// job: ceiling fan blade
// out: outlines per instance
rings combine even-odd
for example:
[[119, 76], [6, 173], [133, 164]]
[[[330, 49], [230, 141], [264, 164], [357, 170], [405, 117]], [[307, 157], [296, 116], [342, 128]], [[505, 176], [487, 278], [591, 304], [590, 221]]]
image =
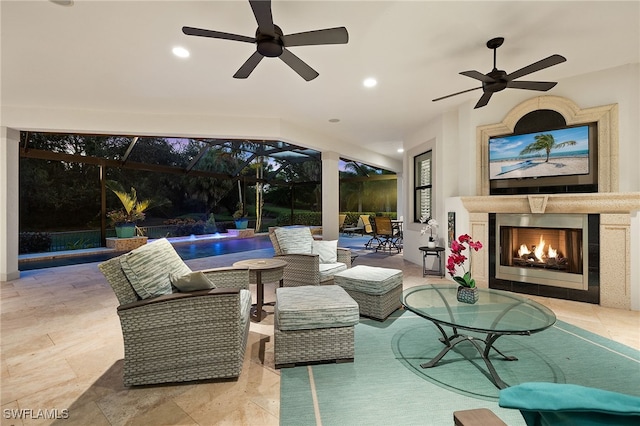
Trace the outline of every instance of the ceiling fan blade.
[[507, 75], [505, 78], [507, 81], [511, 81], [523, 76], [527, 75], [540, 70], [553, 66], [566, 61], [566, 57], [565, 59], [562, 55], [555, 54], [529, 65], [522, 68]]
[[319, 75], [315, 70], [308, 65], [295, 55], [285, 48], [284, 48], [282, 53], [279, 57], [296, 72], [303, 78], [307, 81], [313, 80], [315, 78]]
[[253, 55], [249, 57], [247, 61], [243, 64], [233, 76], [235, 78], [242, 79], [246, 79], [252, 72], [263, 58], [263, 55], [256, 51]]
[[486, 75], [474, 70], [470, 70], [472, 71], [464, 71], [459, 73], [459, 74], [473, 78], [481, 81], [487, 83], [494, 83], [496, 80]]
[[475, 88], [474, 88], [462, 91], [448, 95], [431, 100], [433, 101], [433, 102], [445, 99], [451, 97], [461, 94], [476, 90], [483, 88], [481, 87], [477, 87]]
[[259, 32], [265, 35], [275, 36], [275, 31], [270, 0], [249, 0], [252, 9], [258, 25]]
[[475, 106], [474, 109], [476, 109], [484, 106], [487, 105], [490, 99], [493, 94], [492, 92], [485, 92], [481, 98], [479, 100]]
[[510, 81], [507, 85], [508, 88], [523, 89], [530, 90], [543, 91], [547, 91], [554, 87], [558, 82], [549, 82], [527, 81]]
[[335, 28], [332, 28], [298, 33], [287, 35], [283, 37], [284, 47], [316, 45], [339, 44], [344, 44], [348, 43], [348, 33], [345, 27], [339, 27]]
[[184, 26], [182, 29], [183, 33], [187, 35], [214, 38], [246, 42], [251, 43], [255, 43], [256, 39], [252, 37], [245, 36], [222, 32], [212, 30], [202, 29]]

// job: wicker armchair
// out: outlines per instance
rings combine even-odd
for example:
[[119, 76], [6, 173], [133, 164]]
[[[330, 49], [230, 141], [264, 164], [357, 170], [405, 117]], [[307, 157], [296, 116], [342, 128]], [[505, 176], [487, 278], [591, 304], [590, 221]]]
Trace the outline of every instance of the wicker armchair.
[[305, 246], [302, 250], [284, 248], [289, 241], [280, 241], [275, 228], [269, 229], [269, 234], [275, 253], [275, 257], [288, 262], [283, 272], [283, 286], [288, 287], [308, 285], [330, 285], [334, 283], [333, 279], [334, 275], [351, 267], [351, 249], [335, 247], [335, 259], [328, 261], [324, 260], [322, 255], [314, 252], [314, 245], [324, 244], [326, 242], [314, 241], [308, 228], [302, 227], [293, 227], [288, 229], [300, 231], [300, 236]]
[[201, 271], [215, 285], [215, 289], [162, 295], [141, 300], [128, 279], [120, 263], [120, 257], [108, 260], [98, 266], [112, 287], [120, 303], [117, 312], [120, 318], [124, 342], [124, 382], [125, 386], [178, 382], [207, 379], [237, 377], [241, 374], [249, 329], [249, 316], [251, 297], [249, 290], [249, 273], [248, 269], [219, 268]]

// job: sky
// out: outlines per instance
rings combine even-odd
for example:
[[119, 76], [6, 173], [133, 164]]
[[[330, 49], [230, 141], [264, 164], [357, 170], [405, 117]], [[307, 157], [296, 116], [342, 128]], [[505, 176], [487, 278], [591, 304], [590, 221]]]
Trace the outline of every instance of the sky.
[[[576, 141], [577, 145], [552, 150], [553, 153], [580, 151], [588, 150], [588, 126], [575, 127], [557, 130], [501, 137], [491, 138], [489, 142], [489, 155], [490, 161], [493, 160], [518, 157], [521, 150], [531, 143], [535, 142], [535, 136], [541, 134], [552, 134], [555, 140], [556, 144], [572, 140]], [[544, 150], [540, 152], [544, 155]]]

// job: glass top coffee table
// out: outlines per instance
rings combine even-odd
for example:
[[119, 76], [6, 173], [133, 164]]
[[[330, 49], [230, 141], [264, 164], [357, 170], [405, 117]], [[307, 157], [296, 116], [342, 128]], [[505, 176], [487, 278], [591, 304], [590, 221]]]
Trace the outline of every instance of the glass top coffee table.
[[[515, 361], [517, 357], [505, 355], [493, 346], [496, 340], [502, 335], [528, 335], [545, 330], [556, 322], [556, 316], [551, 310], [536, 302], [514, 293], [489, 289], [479, 289], [479, 300], [474, 304], [461, 303], [457, 299], [457, 285], [422, 285], [405, 290], [402, 295], [402, 303], [409, 310], [435, 324], [443, 336], [440, 340], [446, 347], [432, 360], [421, 365], [422, 369], [434, 367], [451, 349], [461, 342], [470, 342], [479, 352], [496, 386], [501, 389], [509, 386], [500, 379], [488, 355], [492, 349], [506, 360]], [[464, 334], [459, 329], [486, 335], [485, 339]], [[452, 328], [452, 332], [449, 336], [443, 328]]]

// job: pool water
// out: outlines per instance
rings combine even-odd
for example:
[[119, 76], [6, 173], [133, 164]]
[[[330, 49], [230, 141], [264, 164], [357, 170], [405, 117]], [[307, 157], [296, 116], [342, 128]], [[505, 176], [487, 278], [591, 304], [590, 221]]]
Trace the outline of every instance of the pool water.
[[[273, 248], [268, 235], [259, 235], [252, 238], [232, 238], [197, 240], [192, 241], [184, 240], [173, 244], [176, 251], [184, 261], [186, 260], [228, 254], [269, 248]], [[52, 258], [44, 258], [40, 260], [19, 261], [19, 270], [23, 271], [46, 268], [104, 261], [122, 254], [121, 252], [106, 251], [104, 252], [91, 252], [81, 255], [76, 255]]]
[[268, 236], [256, 236], [252, 238], [232, 239], [224, 239], [201, 241], [190, 243], [173, 244], [175, 249], [183, 260], [184, 260], [235, 253], [247, 251], [258, 250], [273, 247]]

